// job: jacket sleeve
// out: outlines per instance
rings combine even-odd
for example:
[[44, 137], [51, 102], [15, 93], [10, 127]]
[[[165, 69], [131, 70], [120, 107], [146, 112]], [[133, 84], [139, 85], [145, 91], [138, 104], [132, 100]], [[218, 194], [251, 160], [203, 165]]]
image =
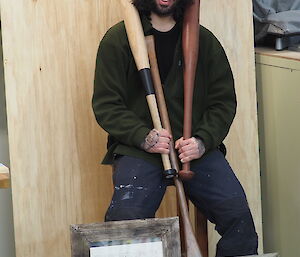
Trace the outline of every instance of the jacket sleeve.
[[126, 76], [126, 70], [128, 69], [129, 61], [129, 54], [130, 54], [124, 46], [120, 45], [118, 38], [109, 31], [104, 37], [101, 42], [98, 51], [96, 63], [94, 86], [94, 91], [92, 101], [93, 110], [97, 121], [102, 128], [122, 144], [139, 147], [150, 130], [138, 116], [132, 111], [127, 108], [126, 103], [127, 94], [130, 94], [126, 90], [126, 85], [127, 81]]
[[210, 46], [214, 50], [210, 55], [206, 64], [208, 69], [207, 101], [206, 107], [201, 119], [197, 125], [195, 136], [201, 138], [205, 145], [207, 151], [218, 147], [226, 137], [228, 133], [236, 112], [236, 96], [234, 86], [234, 80], [228, 59], [221, 45], [217, 39], [213, 37], [213, 42]]

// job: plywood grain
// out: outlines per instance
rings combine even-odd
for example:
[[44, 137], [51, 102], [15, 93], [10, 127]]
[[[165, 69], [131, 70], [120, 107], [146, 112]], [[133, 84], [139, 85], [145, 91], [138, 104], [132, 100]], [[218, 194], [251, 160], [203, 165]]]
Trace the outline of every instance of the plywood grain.
[[99, 41], [108, 26], [116, 21], [117, 9], [112, 11], [109, 1], [18, 1], [1, 1], [4, 57], [11, 166], [14, 218], [17, 256], [51, 256], [55, 257], [70, 256], [69, 225], [73, 223], [85, 223], [101, 221], [109, 202], [109, 197], [112, 193], [111, 168], [100, 166], [99, 162], [105, 151], [106, 136], [96, 123], [91, 110], [91, 99], [96, 53]]
[[[14, 215], [17, 257], [48, 257], [50, 252], [52, 257], [70, 256], [69, 225], [102, 221], [112, 193], [111, 168], [103, 166], [98, 163], [105, 153], [106, 135], [96, 124], [91, 108], [91, 100], [96, 54], [99, 42], [108, 28], [122, 18], [119, 2], [114, 0], [55, 0], [49, 1], [1, 0], [1, 13], [9, 138]], [[239, 105], [238, 115], [228, 140], [230, 160], [247, 191], [250, 204], [254, 211], [255, 220], [260, 232], [260, 210], [255, 86], [254, 73], [254, 55], [252, 47], [251, 1], [203, 0], [202, 22], [216, 34], [224, 45], [234, 71], [238, 91]], [[173, 216], [176, 212], [174, 188], [170, 188], [160, 212], [159, 216]]]
[[[208, 28], [217, 36], [224, 48], [229, 59], [234, 76], [238, 102], [237, 114], [229, 135], [226, 140], [226, 145], [228, 149], [228, 158], [230, 163], [245, 189], [250, 207], [253, 213], [257, 231], [260, 237], [260, 252], [262, 252], [262, 231], [261, 208], [260, 176], [259, 167], [259, 150], [258, 145], [257, 112], [256, 88], [255, 75], [254, 50], [252, 15], [252, 1], [248, 0], [243, 1], [237, 0], [203, 0], [201, 8], [201, 24]], [[215, 243], [218, 237], [211, 227], [210, 232], [210, 256], [214, 256], [214, 250]]]
[[[107, 29], [121, 19], [121, 9], [117, 1], [104, 0], [94, 1], [31, 1], [3, 0], [1, 4], [6, 91], [11, 168], [16, 245], [17, 257], [47, 257], [50, 252], [52, 257], [70, 256], [69, 225], [102, 221], [112, 193], [111, 167], [99, 165], [106, 147], [106, 135], [95, 122], [91, 107], [91, 102], [96, 54], [99, 42]], [[169, 216], [170, 210], [164, 206], [161, 211], [161, 216]]]

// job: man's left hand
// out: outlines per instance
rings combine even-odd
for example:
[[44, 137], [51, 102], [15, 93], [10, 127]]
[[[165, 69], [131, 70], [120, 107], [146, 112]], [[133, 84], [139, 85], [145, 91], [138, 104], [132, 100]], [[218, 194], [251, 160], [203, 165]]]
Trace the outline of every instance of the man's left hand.
[[205, 152], [205, 148], [204, 144], [201, 139], [193, 137], [185, 140], [182, 138], [178, 139], [175, 143], [175, 149], [177, 149], [179, 153], [179, 158], [182, 163], [184, 163], [192, 161], [192, 160], [201, 158], [202, 156]]

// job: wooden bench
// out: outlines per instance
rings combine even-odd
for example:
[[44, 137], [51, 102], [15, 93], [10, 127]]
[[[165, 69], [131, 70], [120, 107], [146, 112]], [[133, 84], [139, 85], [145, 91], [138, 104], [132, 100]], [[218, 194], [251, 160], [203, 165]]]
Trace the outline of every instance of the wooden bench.
[[7, 167], [0, 163], [0, 188], [9, 188], [10, 186], [10, 182], [9, 169]]

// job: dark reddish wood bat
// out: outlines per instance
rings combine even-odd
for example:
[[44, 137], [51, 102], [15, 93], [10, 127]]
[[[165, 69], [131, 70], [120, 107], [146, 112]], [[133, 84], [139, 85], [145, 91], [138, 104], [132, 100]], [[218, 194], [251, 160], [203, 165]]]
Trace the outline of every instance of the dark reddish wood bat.
[[[190, 138], [192, 135], [192, 113], [193, 95], [195, 79], [196, 70], [198, 61], [200, 33], [199, 29], [200, 11], [200, 0], [195, 0], [192, 4], [186, 8], [184, 15], [183, 27], [182, 42], [184, 62], [184, 119], [183, 138], [186, 139]], [[204, 257], [208, 257], [208, 249], [207, 226], [207, 221], [203, 214], [196, 210], [196, 233], [200, 247], [202, 253]], [[182, 170], [178, 173], [182, 179], [187, 180], [192, 178], [194, 174], [190, 169], [190, 163], [184, 163]]]
[[[199, 22], [200, 4], [200, 0], [194, 0], [194, 2], [186, 8], [184, 16], [183, 25], [182, 41], [184, 64], [184, 114], [183, 137], [185, 139], [191, 138], [192, 128], [192, 114], [193, 94], [195, 78], [196, 69], [197, 65], [199, 48]], [[190, 163], [184, 163], [182, 169], [179, 173], [180, 177], [185, 180], [193, 178], [194, 173], [190, 169]]]

